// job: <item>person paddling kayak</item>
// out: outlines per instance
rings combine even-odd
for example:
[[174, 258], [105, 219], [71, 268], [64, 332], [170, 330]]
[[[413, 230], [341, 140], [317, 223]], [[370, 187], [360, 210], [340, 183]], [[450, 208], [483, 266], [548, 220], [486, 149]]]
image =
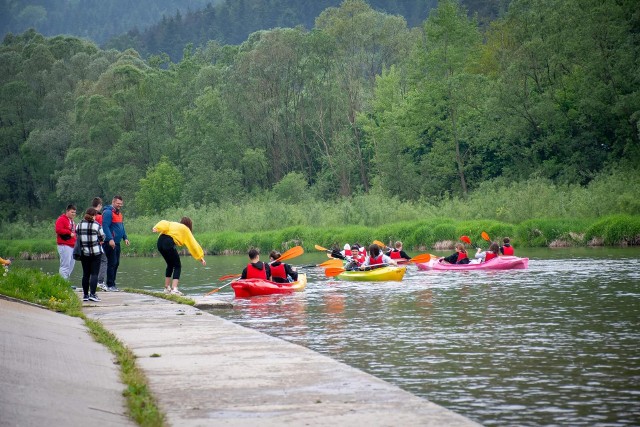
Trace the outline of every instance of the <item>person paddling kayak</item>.
[[442, 258], [439, 262], [445, 262], [451, 264], [469, 264], [470, 262], [468, 257], [467, 252], [462, 243], [456, 243], [454, 247], [456, 251], [455, 253], [447, 257]]

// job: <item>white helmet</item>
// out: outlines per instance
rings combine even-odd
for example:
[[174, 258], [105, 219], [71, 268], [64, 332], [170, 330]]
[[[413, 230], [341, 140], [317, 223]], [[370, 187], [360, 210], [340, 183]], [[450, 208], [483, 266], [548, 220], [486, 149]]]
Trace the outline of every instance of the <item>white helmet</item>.
[[344, 246], [344, 250], [350, 250], [351, 248], [349, 244], [347, 242]]

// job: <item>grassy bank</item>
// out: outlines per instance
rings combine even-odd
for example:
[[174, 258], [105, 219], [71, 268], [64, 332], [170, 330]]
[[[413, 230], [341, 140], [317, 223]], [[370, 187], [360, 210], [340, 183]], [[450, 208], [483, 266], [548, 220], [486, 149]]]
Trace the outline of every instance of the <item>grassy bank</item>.
[[[315, 244], [329, 248], [335, 245], [341, 247], [345, 242], [366, 244], [378, 239], [390, 245], [395, 240], [403, 241], [406, 249], [412, 250], [449, 249], [463, 235], [469, 236], [473, 242], [482, 242], [481, 233], [486, 231], [492, 240], [501, 242], [504, 237], [510, 237], [515, 247], [613, 246], [640, 245], [640, 216], [614, 215], [596, 219], [534, 219], [515, 224], [491, 220], [477, 220], [457, 221], [445, 218], [399, 222], [375, 227], [358, 226], [324, 227], [299, 226], [265, 231], [241, 232], [230, 231], [218, 232], [196, 232], [196, 238], [208, 254], [233, 254], [244, 253], [251, 247], [257, 247], [264, 251], [275, 249], [286, 249], [300, 244], [308, 251], [313, 249]], [[30, 239], [26, 240], [0, 240], [0, 254], [5, 257], [28, 258], [57, 257], [55, 242], [51, 239], [45, 240]], [[149, 231], [145, 234], [128, 234], [133, 245], [122, 248], [125, 255], [146, 256], [156, 253], [157, 235]]]
[[25, 269], [10, 267], [8, 272], [0, 277], [0, 294], [41, 305], [51, 310], [83, 319], [90, 332], [96, 341], [106, 346], [114, 355], [120, 368], [121, 381], [125, 384], [127, 388], [122, 392], [126, 399], [130, 417], [142, 426], [164, 426], [164, 418], [148, 388], [147, 381], [140, 369], [136, 366], [135, 357], [130, 351], [98, 322], [87, 318], [83, 315], [81, 301], [70, 287], [69, 282], [63, 279], [58, 275], [47, 275], [37, 270]]

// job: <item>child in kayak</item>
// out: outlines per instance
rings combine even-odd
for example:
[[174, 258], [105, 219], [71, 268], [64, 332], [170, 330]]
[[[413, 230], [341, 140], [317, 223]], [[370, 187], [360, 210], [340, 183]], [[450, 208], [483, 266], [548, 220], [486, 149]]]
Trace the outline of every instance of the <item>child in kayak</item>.
[[397, 262], [404, 261], [408, 261], [411, 259], [410, 258], [403, 249], [403, 245], [401, 241], [396, 241], [394, 245], [396, 249], [392, 249], [388, 252], [385, 254], [388, 256], [392, 259], [396, 260]]
[[386, 265], [397, 265], [397, 261], [393, 259], [381, 252], [380, 247], [376, 244], [371, 244], [369, 247], [369, 255], [361, 266], [364, 267], [379, 265], [381, 266]]
[[513, 256], [514, 254], [514, 250], [512, 246], [510, 245], [510, 241], [509, 237], [505, 237], [503, 240], [503, 246], [500, 247], [499, 250], [502, 255]]
[[254, 248], [253, 248], [248, 251], [248, 256], [250, 260], [249, 264], [244, 269], [241, 275], [241, 279], [253, 279], [253, 278], [266, 280], [270, 280], [271, 274], [270, 266], [259, 260], [259, 250]]
[[445, 262], [451, 264], [469, 264], [470, 262], [465, 248], [462, 243], [456, 243], [454, 247], [456, 251], [455, 253], [447, 257], [442, 258], [440, 262]]
[[298, 280], [298, 274], [292, 266], [288, 264], [276, 260], [281, 257], [280, 253], [274, 250], [270, 254], [270, 261], [271, 281], [279, 283], [285, 283], [294, 282]]
[[482, 251], [479, 247], [476, 254], [475, 253], [475, 258], [480, 260], [480, 262], [485, 262], [497, 257], [500, 253], [500, 249], [497, 242], [492, 242], [489, 247], [488, 251]]

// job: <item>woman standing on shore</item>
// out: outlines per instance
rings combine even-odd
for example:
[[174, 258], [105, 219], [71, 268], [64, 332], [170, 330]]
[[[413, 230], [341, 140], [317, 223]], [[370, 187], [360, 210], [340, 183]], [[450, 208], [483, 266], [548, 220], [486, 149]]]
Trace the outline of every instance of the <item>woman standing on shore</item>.
[[165, 277], [164, 292], [176, 295], [182, 295], [178, 288], [181, 271], [181, 264], [180, 257], [175, 246], [186, 246], [193, 258], [201, 262], [203, 266], [207, 266], [204, 257], [204, 252], [199, 244], [195, 239], [192, 233], [192, 223], [191, 219], [187, 217], [183, 217], [180, 222], [172, 222], [164, 220], [158, 222], [151, 231], [160, 233], [157, 243], [157, 248], [163, 257], [167, 265], [165, 272]]
[[95, 208], [91, 207], [86, 210], [83, 220], [76, 227], [76, 236], [79, 241], [81, 248], [81, 254], [80, 259], [83, 271], [82, 277], [83, 301], [92, 301], [99, 302], [100, 298], [96, 295], [96, 291], [100, 266], [100, 262], [103, 251], [101, 244], [105, 240], [105, 235], [99, 223], [94, 219], [98, 212]]

